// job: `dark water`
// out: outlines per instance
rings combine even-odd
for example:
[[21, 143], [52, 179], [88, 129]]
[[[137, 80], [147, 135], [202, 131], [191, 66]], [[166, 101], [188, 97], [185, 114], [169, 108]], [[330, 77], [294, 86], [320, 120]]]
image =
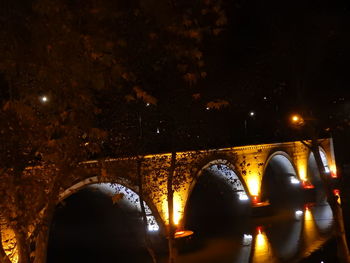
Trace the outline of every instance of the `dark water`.
[[[331, 235], [332, 223], [332, 214], [327, 202], [320, 202], [311, 206], [303, 206], [296, 215], [297, 208], [292, 207], [280, 208], [274, 212], [269, 211], [264, 215], [257, 217], [245, 216], [245, 207], [237, 207], [239, 216], [221, 209], [216, 202], [221, 203], [225, 201], [224, 195], [222, 200], [219, 198], [209, 201], [216, 208], [208, 214], [197, 207], [196, 215], [191, 218], [198, 223], [194, 237], [177, 241], [180, 248], [178, 263], [213, 262], [225, 263], [246, 262], [298, 262], [323, 246]], [[122, 208], [117, 205], [113, 205], [110, 197], [96, 191], [84, 190], [68, 198], [65, 203], [57, 208], [51, 230], [48, 255], [48, 263], [77, 262], [105, 263], [110, 262], [151, 262], [144, 245], [142, 233], [142, 225], [137, 213], [131, 209]], [[165, 248], [157, 245], [157, 251], [161, 262], [166, 262]], [[160, 239], [165, 243], [166, 239]]]
[[289, 211], [283, 211], [272, 216], [246, 219], [244, 223], [237, 225], [235, 229], [227, 229], [226, 235], [211, 235], [196, 241], [201, 243], [200, 248], [196, 250], [180, 254], [178, 262], [219, 262], [223, 263], [228, 262], [257, 262], [261, 263], [268, 262], [298, 262], [307, 257], [322, 247], [331, 236], [332, 224], [332, 214], [328, 205], [325, 203], [303, 209], [303, 215], [297, 216]]

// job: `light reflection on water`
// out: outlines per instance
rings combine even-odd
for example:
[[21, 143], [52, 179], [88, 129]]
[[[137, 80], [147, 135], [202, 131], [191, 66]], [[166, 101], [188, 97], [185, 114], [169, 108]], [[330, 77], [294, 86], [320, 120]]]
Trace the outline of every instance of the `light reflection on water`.
[[[229, 242], [239, 244], [235, 246], [233, 244], [230, 252], [222, 250], [221, 255], [224, 253], [226, 259], [219, 262], [242, 263], [263, 263], [267, 262], [271, 263], [280, 262], [297, 262], [302, 258], [309, 255], [314, 251], [322, 246], [327, 239], [331, 237], [333, 219], [332, 218], [332, 211], [327, 203], [323, 203], [315, 206], [307, 206], [303, 209], [303, 213], [297, 213], [299, 216], [292, 215], [288, 218], [278, 219], [266, 218], [262, 226], [255, 223], [251, 221], [251, 233], [241, 234], [241, 237], [233, 237]], [[218, 238], [213, 238], [202, 251], [195, 251], [192, 258], [191, 253], [183, 255], [179, 255], [178, 263], [215, 262], [215, 255], [211, 251], [215, 243], [223, 242], [223, 240]], [[198, 261], [197, 259], [201, 253], [206, 255], [205, 260]], [[251, 234], [251, 242], [246, 238]]]
[[328, 238], [325, 234], [330, 232], [332, 225], [332, 213], [328, 203], [315, 206], [306, 206], [301, 220], [288, 221], [270, 228], [266, 234], [263, 232], [257, 234], [255, 245], [252, 256], [252, 262], [262, 263], [267, 262], [275, 262], [292, 260], [297, 257], [303, 257], [308, 255], [321, 246]]
[[257, 227], [257, 232], [255, 238], [255, 240], [253, 250], [252, 261], [253, 263], [258, 262], [263, 263], [272, 262], [276, 262], [276, 261], [272, 248], [271, 244], [266, 234], [263, 230], [261, 226]]
[[315, 206], [306, 206], [303, 212], [303, 216], [298, 219], [273, 224], [264, 231], [264, 228], [259, 228], [254, 238], [255, 240], [251, 253], [252, 263], [276, 262], [294, 260], [298, 257], [303, 257], [308, 255], [321, 246], [330, 236], [333, 221], [331, 209], [327, 203], [325, 203]]

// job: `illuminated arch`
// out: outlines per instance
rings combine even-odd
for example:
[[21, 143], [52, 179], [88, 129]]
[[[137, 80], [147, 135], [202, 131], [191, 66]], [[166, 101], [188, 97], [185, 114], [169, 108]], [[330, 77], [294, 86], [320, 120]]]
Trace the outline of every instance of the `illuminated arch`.
[[[311, 151], [309, 152], [308, 163], [308, 176], [310, 180], [314, 185], [319, 186], [320, 186], [322, 181], [313, 152]], [[322, 163], [324, 167], [326, 174], [331, 174], [331, 172], [328, 161], [327, 156], [325, 150], [321, 147], [319, 147], [319, 151]]]
[[[93, 186], [112, 196], [116, 194], [123, 194], [123, 199], [139, 211], [141, 211], [138, 192], [139, 191], [139, 187], [132, 184], [130, 181], [123, 178], [119, 178], [111, 182], [107, 182], [101, 181], [101, 177], [96, 176], [94, 177], [88, 178], [75, 184], [64, 191], [59, 195], [59, 203], [71, 195], [88, 186]], [[148, 200], [147, 197], [144, 197], [144, 203], [147, 220], [148, 225], [147, 226], [149, 231], [156, 231], [160, 230], [164, 231], [164, 224], [159, 215], [157, 210], [153, 204], [153, 203]]]
[[[246, 187], [245, 182], [241, 177], [240, 175], [235, 172], [235, 167], [231, 163], [226, 160], [222, 159], [218, 159], [208, 163], [204, 166], [202, 168], [199, 172], [197, 176], [195, 182], [201, 176], [204, 170], [209, 171], [214, 174], [214, 175], [224, 179], [228, 184], [232, 186], [232, 189], [239, 199], [243, 201], [245, 200], [249, 200], [248, 192]], [[191, 190], [191, 192], [194, 186], [195, 185], [192, 185]]]
[[250, 199], [245, 182], [240, 175], [236, 173], [233, 165], [228, 161], [224, 159], [218, 159], [211, 161], [202, 167], [196, 175], [190, 186], [186, 203], [184, 211], [185, 211], [185, 218], [188, 204], [188, 200], [199, 178], [205, 170], [208, 170], [221, 178], [223, 178], [228, 184], [232, 186], [232, 189], [238, 198], [243, 201], [249, 201]]
[[[295, 166], [292, 161], [292, 159], [286, 152], [282, 151], [276, 151], [271, 154], [267, 159], [265, 163], [261, 184], [261, 200], [266, 201], [273, 197], [276, 201], [276, 193], [282, 189], [275, 189], [274, 186], [279, 187], [276, 185], [281, 184], [285, 186], [292, 185], [296, 186], [300, 185], [300, 179], [298, 175], [297, 170]], [[268, 176], [268, 172], [267, 169], [271, 169], [275, 173], [280, 173], [282, 176]], [[299, 188], [288, 188], [289, 190], [293, 189], [297, 190]]]
[[298, 171], [297, 170], [291, 158], [288, 153], [282, 151], [278, 151], [273, 153], [266, 159], [264, 170], [264, 176], [267, 167], [271, 162], [272, 159], [276, 160], [283, 168], [285, 168], [287, 173], [293, 174], [297, 177], [299, 178], [299, 177], [296, 171]]
[[[325, 150], [321, 147], [319, 147], [319, 151], [322, 162], [326, 173], [330, 173], [330, 169], [329, 164]], [[311, 150], [309, 154], [309, 159], [312, 158], [314, 159], [315, 158], [313, 153]]]
[[292, 160], [292, 159], [286, 152], [282, 151], [276, 151], [270, 155], [265, 163], [263, 175], [264, 178], [266, 171], [266, 170], [269, 164], [271, 164], [272, 158], [277, 163], [279, 167], [284, 169], [285, 172], [291, 175], [294, 175], [294, 178], [298, 180], [298, 182], [300, 178], [297, 172], [297, 170]]

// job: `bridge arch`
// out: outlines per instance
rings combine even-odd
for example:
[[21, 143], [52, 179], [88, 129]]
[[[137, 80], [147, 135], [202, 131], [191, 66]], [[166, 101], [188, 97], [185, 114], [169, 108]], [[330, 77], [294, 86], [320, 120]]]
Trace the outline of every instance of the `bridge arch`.
[[232, 185], [233, 189], [237, 195], [239, 199], [243, 201], [245, 200], [249, 200], [249, 192], [245, 181], [242, 177], [237, 171], [232, 163], [225, 159], [215, 159], [207, 163], [199, 170], [191, 184], [189, 191], [189, 196], [190, 196], [200, 176], [206, 171], [212, 172], [215, 176], [219, 176], [223, 179], [228, 183]]
[[[95, 176], [93, 177], [87, 178], [71, 186], [65, 190], [59, 195], [59, 199], [58, 203], [69, 197], [71, 195], [88, 186], [96, 186], [100, 189], [112, 196], [119, 193], [128, 200], [130, 204], [140, 211], [141, 211], [139, 200], [139, 187], [131, 182], [131, 181], [124, 178], [113, 178], [113, 180], [101, 180], [101, 176]], [[149, 231], [156, 231], [160, 230], [163, 234], [165, 230], [165, 225], [158, 212], [155, 206], [147, 196], [143, 196], [144, 203], [147, 220], [148, 225], [147, 226]]]
[[[309, 151], [308, 164], [308, 172], [307, 170], [308, 177], [312, 184], [317, 187], [317, 186], [321, 186], [322, 182], [318, 168], [316, 162], [314, 155], [312, 151]], [[329, 161], [327, 157], [326, 151], [320, 146], [319, 149], [320, 156], [325, 170], [326, 174], [330, 175], [331, 173], [331, 171], [329, 165]]]
[[262, 179], [261, 184], [261, 201], [269, 201], [273, 204], [274, 203], [282, 203], [289, 198], [286, 195], [294, 194], [293, 195], [297, 196], [296, 192], [300, 190], [300, 179], [295, 166], [292, 159], [289, 154], [283, 151], [275, 151], [268, 157], [264, 167]]
[[[184, 226], [201, 233], [214, 231], [217, 226], [224, 222], [221, 221], [222, 218], [229, 219], [239, 215], [248, 214], [250, 206], [250, 197], [244, 180], [236, 170], [232, 163], [225, 159], [216, 159], [208, 162], [199, 169], [194, 176], [189, 188], [188, 195], [185, 205], [183, 222]], [[215, 224], [218, 220], [220, 224]]]

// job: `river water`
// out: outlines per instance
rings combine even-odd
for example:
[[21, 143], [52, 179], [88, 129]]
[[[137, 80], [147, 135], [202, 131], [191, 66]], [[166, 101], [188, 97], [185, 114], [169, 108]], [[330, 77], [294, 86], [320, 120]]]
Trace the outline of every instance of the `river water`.
[[[332, 212], [326, 201], [315, 204], [304, 205], [299, 208], [291, 208], [282, 209], [256, 217], [239, 217], [228, 224], [220, 223], [225, 222], [224, 218], [214, 218], [216, 214], [213, 214], [213, 220], [206, 218], [202, 221], [215, 224], [209, 224], [209, 228], [202, 227], [202, 231], [195, 230], [194, 236], [176, 240], [180, 249], [177, 259], [177, 263], [235, 263], [254, 262], [259, 263], [270, 262], [298, 262], [322, 246], [332, 235]], [[135, 214], [112, 204], [110, 198], [96, 192], [83, 191], [69, 198], [57, 209], [51, 230], [47, 263], [72, 263], [80, 262], [84, 263], [133, 262], [151, 262], [143, 243], [141, 232], [141, 222]], [[166, 262], [166, 239], [161, 237], [157, 242], [161, 244], [157, 249], [160, 262]]]
[[283, 211], [272, 216], [248, 219], [243, 222], [233, 231], [228, 230], [226, 235], [222, 236], [207, 237], [198, 240], [194, 237], [182, 246], [195, 246], [196, 242], [201, 244], [195, 249], [191, 249], [179, 254], [178, 259], [178, 263], [209, 263], [213, 262], [228, 263], [239, 263], [250, 262], [263, 263], [267, 262], [271, 263], [276, 262], [298, 262], [320, 248], [332, 235], [332, 213], [328, 204], [325, 202], [310, 206], [305, 206], [304, 209], [292, 211]]

